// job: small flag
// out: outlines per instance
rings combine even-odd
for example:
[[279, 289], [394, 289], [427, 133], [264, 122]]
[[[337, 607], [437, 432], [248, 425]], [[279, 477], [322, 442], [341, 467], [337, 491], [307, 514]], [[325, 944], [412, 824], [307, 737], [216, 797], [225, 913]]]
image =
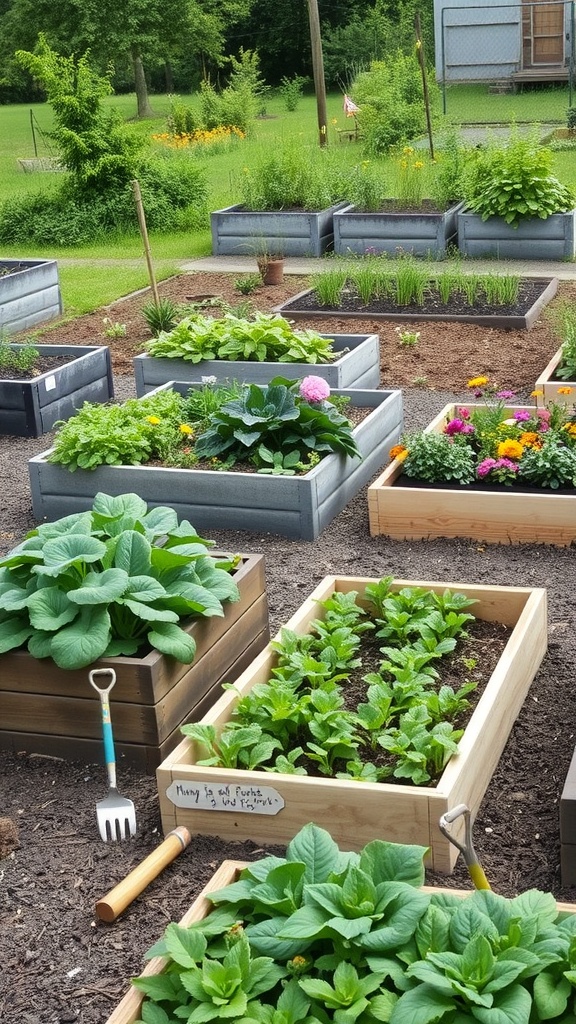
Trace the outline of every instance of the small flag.
[[356, 115], [360, 109], [351, 99], [347, 94], [344, 94], [344, 99], [343, 106], [344, 112], [347, 117], [351, 117]]

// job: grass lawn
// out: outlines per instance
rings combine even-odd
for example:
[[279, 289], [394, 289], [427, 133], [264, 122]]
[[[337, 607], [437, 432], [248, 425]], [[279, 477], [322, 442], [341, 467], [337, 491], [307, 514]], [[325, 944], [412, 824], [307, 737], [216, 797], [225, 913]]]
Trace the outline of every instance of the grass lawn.
[[[20, 247], [0, 246], [0, 258], [50, 257], [59, 259], [65, 311], [69, 315], [96, 308], [147, 284], [148, 278], [141, 238], [136, 234], [109, 239], [104, 243], [73, 247], [54, 247], [49, 253], [24, 251]], [[208, 209], [216, 209], [238, 200], [236, 182], [244, 166], [252, 163], [258, 154], [288, 139], [301, 140], [303, 145], [316, 145], [318, 138], [317, 114], [314, 96], [305, 96], [294, 112], [287, 112], [280, 97], [271, 96], [266, 103], [266, 115], [258, 119], [249, 138], [198, 150], [193, 154], [205, 168], [209, 187]], [[4, 140], [0, 155], [0, 201], [27, 192], [47, 191], [58, 186], [59, 173], [24, 173], [17, 159], [56, 154], [48, 136], [52, 126], [52, 112], [48, 104], [0, 106], [0, 137]], [[565, 124], [569, 87], [527, 91], [511, 95], [489, 94], [487, 85], [451, 86], [447, 91], [447, 116], [440, 121], [445, 126], [462, 123], [522, 123], [527, 121]], [[151, 233], [150, 241], [157, 278], [161, 279], [175, 273], [179, 261], [209, 254], [212, 249], [208, 218], [203, 229], [195, 232]], [[340, 142], [337, 131], [350, 125], [342, 110], [342, 94], [329, 95], [327, 102], [330, 151], [339, 163], [353, 165], [365, 157], [358, 143]], [[158, 115], [154, 120], [137, 123], [135, 95], [113, 96], [106, 100], [114, 107], [157, 147], [163, 144], [151, 141], [151, 135], [164, 131], [171, 100], [166, 96], [152, 96], [152, 107]], [[565, 183], [576, 184], [573, 150], [555, 154], [555, 171]], [[192, 105], [198, 102], [198, 96], [182, 98]]]

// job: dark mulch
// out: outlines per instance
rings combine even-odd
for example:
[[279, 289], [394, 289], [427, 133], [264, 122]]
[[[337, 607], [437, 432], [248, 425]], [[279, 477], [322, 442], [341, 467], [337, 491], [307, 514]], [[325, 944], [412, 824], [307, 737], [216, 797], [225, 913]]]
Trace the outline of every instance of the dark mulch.
[[[135, 801], [139, 835], [124, 842], [103, 844], [96, 828], [95, 803], [105, 795], [105, 767], [34, 756], [23, 747], [15, 753], [0, 753], [0, 813], [18, 829], [20, 846], [11, 852], [7, 833], [0, 868], [0, 955], [6, 984], [0, 987], [0, 1019], [7, 1024], [103, 1024], [124, 991], [130, 976], [142, 970], [144, 950], [158, 937], [169, 920], [179, 918], [223, 858], [257, 858], [263, 851], [252, 844], [227, 844], [216, 838], [194, 837], [190, 846], [112, 926], [96, 920], [94, 903], [158, 845], [161, 838], [156, 781], [119, 764], [119, 789]], [[381, 576], [391, 574], [407, 580], [546, 587], [549, 601], [549, 649], [510, 735], [475, 821], [476, 849], [494, 889], [507, 895], [535, 886], [576, 901], [576, 891], [561, 887], [558, 802], [576, 740], [576, 702], [573, 697], [576, 626], [574, 615], [574, 550], [535, 544], [509, 546], [454, 540], [402, 542], [369, 536], [365, 489], [313, 543], [292, 541], [261, 532], [213, 531], [213, 538], [221, 549], [265, 552], [271, 626], [277, 630], [326, 574]], [[362, 319], [339, 322], [337, 318], [314, 326], [329, 333], [377, 331], [381, 337], [382, 384], [403, 386], [407, 428], [423, 427], [448, 401], [461, 401], [467, 378], [484, 372], [500, 385], [528, 392], [559, 343], [545, 315], [531, 331], [500, 331], [472, 326], [420, 324], [421, 340], [412, 350], [400, 347], [392, 324]], [[0, 550], [7, 551], [33, 525], [26, 460], [50, 446], [51, 436], [37, 439], [0, 438]], [[103, 316], [127, 324], [127, 338], [111, 339], [118, 396], [132, 395], [131, 358], [148, 336], [139, 311], [146, 294], [42, 333], [43, 340], [103, 344]], [[237, 302], [232, 280], [221, 274], [178, 278], [161, 286], [161, 293], [182, 299], [201, 292], [218, 292]], [[254, 301], [266, 309], [306, 287], [306, 280], [285, 279], [284, 285], [258, 291]], [[465, 867], [460, 862], [448, 885], [471, 888]], [[561, 285], [561, 297], [575, 298], [574, 284]]]

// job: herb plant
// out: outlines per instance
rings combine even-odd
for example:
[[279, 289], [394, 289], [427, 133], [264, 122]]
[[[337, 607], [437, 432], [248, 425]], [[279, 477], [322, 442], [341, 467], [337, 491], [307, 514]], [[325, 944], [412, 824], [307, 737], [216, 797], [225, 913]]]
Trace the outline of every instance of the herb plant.
[[32, 374], [40, 356], [38, 349], [29, 341], [16, 348], [7, 342], [0, 332], [0, 370], [4, 371], [8, 371], [16, 373]]
[[238, 560], [212, 558], [208, 553], [213, 542], [202, 539], [187, 520], [180, 523], [173, 509], [161, 506], [148, 510], [145, 502], [134, 493], [113, 497], [99, 492], [90, 511], [76, 513], [30, 531], [23, 542], [0, 560], [0, 654], [25, 646], [34, 658], [51, 657], [61, 669], [80, 669], [103, 657], [134, 655], [146, 644], [187, 664], [194, 660], [196, 642], [179, 624], [192, 617], [224, 615], [222, 602], [239, 600], [238, 589], [230, 574]]
[[140, 1024], [169, 1024], [180, 1019], [196, 1024], [222, 1018], [256, 1024], [365, 1024], [379, 1020], [388, 1024], [489, 1022], [504, 1024], [537, 1024], [548, 1019], [563, 1024], [574, 1019], [576, 1008], [576, 915], [559, 912], [552, 894], [531, 890], [509, 899], [485, 889], [461, 898], [447, 891], [422, 892], [424, 848], [373, 840], [358, 853], [341, 851], [327, 832], [309, 823], [289, 843], [285, 857], [270, 856], [245, 866], [234, 883], [207, 895], [214, 907], [206, 917], [186, 927], [172, 923], [146, 956], [165, 956], [169, 963], [163, 973], [138, 977], [132, 982], [145, 996]]
[[[453, 650], [473, 616], [466, 610], [472, 602], [463, 595], [446, 592], [442, 595], [420, 588], [391, 589], [392, 578], [388, 577], [368, 586], [360, 604], [356, 593], [336, 594], [322, 604], [325, 618], [312, 621], [309, 632], [301, 635], [285, 629], [271, 645], [278, 657], [270, 679], [256, 684], [238, 699], [230, 720], [219, 730], [205, 722], [187, 725], [181, 730], [197, 744], [198, 765], [306, 774], [311, 771], [325, 776], [379, 781], [388, 778], [421, 786], [438, 777], [456, 749], [462, 731], [453, 723], [469, 706], [468, 696], [476, 684], [467, 682], [455, 692], [450, 686], [436, 684], [438, 672], [434, 665]], [[352, 672], [361, 670], [361, 636], [368, 631], [381, 641], [379, 670], [362, 676], [367, 699], [352, 709], [346, 704], [346, 690]]]
[[153, 357], [176, 358], [196, 363], [206, 360], [233, 360], [315, 363], [328, 363], [336, 357], [330, 340], [311, 330], [293, 330], [288, 321], [281, 316], [256, 312], [251, 320], [229, 313], [220, 318], [205, 317], [199, 314], [184, 318], [172, 331], [161, 333], [146, 345], [148, 353]]

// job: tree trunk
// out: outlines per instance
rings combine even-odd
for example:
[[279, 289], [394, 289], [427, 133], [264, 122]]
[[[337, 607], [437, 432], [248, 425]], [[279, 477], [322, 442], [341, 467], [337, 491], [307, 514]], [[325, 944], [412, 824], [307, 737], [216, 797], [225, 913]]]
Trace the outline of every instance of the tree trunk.
[[131, 44], [131, 52], [137, 101], [137, 114], [139, 118], [153, 118], [155, 115], [150, 105], [148, 94], [148, 90], [141, 56], [139, 48], [137, 44]]
[[166, 91], [168, 95], [174, 94], [174, 82], [172, 66], [170, 61], [166, 60], [164, 64], [165, 82]]

